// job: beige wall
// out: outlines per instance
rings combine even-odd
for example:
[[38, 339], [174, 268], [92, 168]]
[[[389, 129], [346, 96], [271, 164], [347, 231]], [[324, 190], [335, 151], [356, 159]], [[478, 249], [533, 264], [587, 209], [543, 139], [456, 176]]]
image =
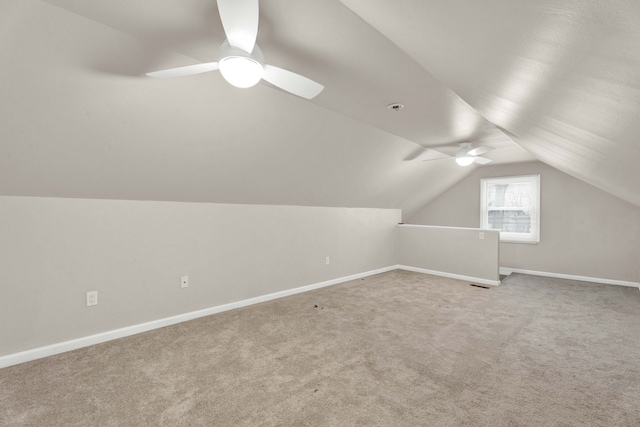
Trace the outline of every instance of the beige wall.
[[[396, 226], [400, 219], [400, 210], [240, 205], [10, 197], [0, 196], [0, 270], [2, 274], [2, 296], [0, 300], [0, 356], [162, 318], [385, 267], [396, 265]], [[86, 307], [86, 291], [99, 291], [99, 306]], [[179, 282], [182, 275], [189, 275], [189, 287], [181, 290]], [[331, 265], [324, 265], [328, 255]]]
[[539, 162], [480, 167], [407, 221], [408, 223], [467, 227], [479, 227], [480, 217], [480, 178], [533, 174], [541, 174], [541, 242], [536, 245], [507, 243], [500, 243], [500, 265], [504, 267], [606, 279], [636, 282], [640, 281], [640, 272], [637, 261], [640, 257], [640, 209], [622, 200]]
[[[497, 285], [499, 280], [499, 233], [495, 231], [483, 231], [471, 229], [404, 225], [398, 227], [399, 236], [398, 241], [399, 254], [398, 259], [401, 265], [472, 278], [482, 279], [482, 283], [489, 281]], [[483, 240], [478, 237], [481, 231], [484, 236]]]

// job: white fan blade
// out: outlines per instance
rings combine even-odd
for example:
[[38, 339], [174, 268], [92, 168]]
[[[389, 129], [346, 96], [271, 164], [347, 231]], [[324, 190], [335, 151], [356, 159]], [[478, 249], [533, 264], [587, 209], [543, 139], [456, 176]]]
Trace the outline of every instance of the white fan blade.
[[422, 162], [427, 162], [439, 160], [446, 160], [455, 159], [455, 157], [450, 157], [444, 156], [443, 157], [424, 159], [419, 160]]
[[440, 160], [444, 159], [453, 158], [453, 157], [439, 151], [434, 150], [426, 148], [423, 152], [416, 156], [410, 160], [423, 162], [425, 161]]
[[218, 9], [227, 39], [230, 45], [243, 50], [248, 53], [252, 52], [256, 41], [258, 28], [259, 16], [259, 7], [258, 0], [218, 0]]
[[479, 146], [479, 147], [472, 149], [466, 153], [468, 155], [475, 156], [484, 154], [493, 150], [494, 150], [494, 147], [488, 146]]
[[298, 74], [283, 69], [275, 66], [265, 65], [264, 70], [263, 79], [277, 87], [301, 97], [308, 99], [311, 99], [318, 95], [324, 88], [324, 86], [316, 82]]
[[166, 78], [179, 77], [198, 74], [206, 72], [211, 71], [217, 70], [219, 67], [217, 62], [213, 62], [209, 63], [204, 63], [191, 65], [169, 69], [147, 73], [145, 74], [148, 76], [160, 78]]
[[474, 156], [474, 162], [480, 164], [486, 164], [491, 162], [492, 160], [487, 158], [481, 157], [476, 156], [475, 158]]

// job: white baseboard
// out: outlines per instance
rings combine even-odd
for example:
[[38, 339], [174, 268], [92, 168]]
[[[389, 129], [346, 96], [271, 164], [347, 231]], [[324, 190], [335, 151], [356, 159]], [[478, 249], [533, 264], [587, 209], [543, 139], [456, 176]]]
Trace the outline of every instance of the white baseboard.
[[399, 267], [395, 265], [378, 269], [326, 281], [256, 297], [240, 301], [182, 314], [92, 335], [29, 350], [0, 357], [0, 368], [6, 367], [54, 355], [73, 350], [160, 328], [230, 310], [276, 299], [361, 278], [394, 270]]
[[512, 273], [517, 273], [548, 277], [573, 280], [597, 283], [623, 286], [640, 288], [640, 283], [627, 281], [616, 280], [573, 275], [536, 271], [504, 267], [500, 267], [500, 275], [508, 275]]
[[397, 268], [403, 270], [438, 276], [467, 281], [475, 283], [488, 285], [495, 286], [500, 286], [500, 280], [492, 280], [473, 277], [467, 276], [444, 272], [425, 269], [421, 268], [402, 265], [398, 265]]

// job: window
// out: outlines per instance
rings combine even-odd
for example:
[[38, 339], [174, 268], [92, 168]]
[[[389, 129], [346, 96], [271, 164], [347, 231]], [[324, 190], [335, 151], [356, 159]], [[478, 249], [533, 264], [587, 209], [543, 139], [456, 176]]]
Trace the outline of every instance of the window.
[[540, 200], [539, 196], [540, 182], [540, 175], [521, 176], [481, 179], [481, 228], [501, 230], [500, 239], [503, 242], [528, 243], [538, 243], [540, 222], [539, 211]]

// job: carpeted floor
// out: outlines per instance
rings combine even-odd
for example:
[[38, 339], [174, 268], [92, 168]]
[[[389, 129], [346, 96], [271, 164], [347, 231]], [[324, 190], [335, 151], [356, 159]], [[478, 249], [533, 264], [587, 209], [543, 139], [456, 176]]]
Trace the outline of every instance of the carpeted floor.
[[0, 370], [0, 426], [328, 426], [640, 426], [640, 293], [638, 289], [511, 274], [498, 288], [482, 289], [460, 281], [401, 271], [395, 271], [216, 315], [36, 361]]

